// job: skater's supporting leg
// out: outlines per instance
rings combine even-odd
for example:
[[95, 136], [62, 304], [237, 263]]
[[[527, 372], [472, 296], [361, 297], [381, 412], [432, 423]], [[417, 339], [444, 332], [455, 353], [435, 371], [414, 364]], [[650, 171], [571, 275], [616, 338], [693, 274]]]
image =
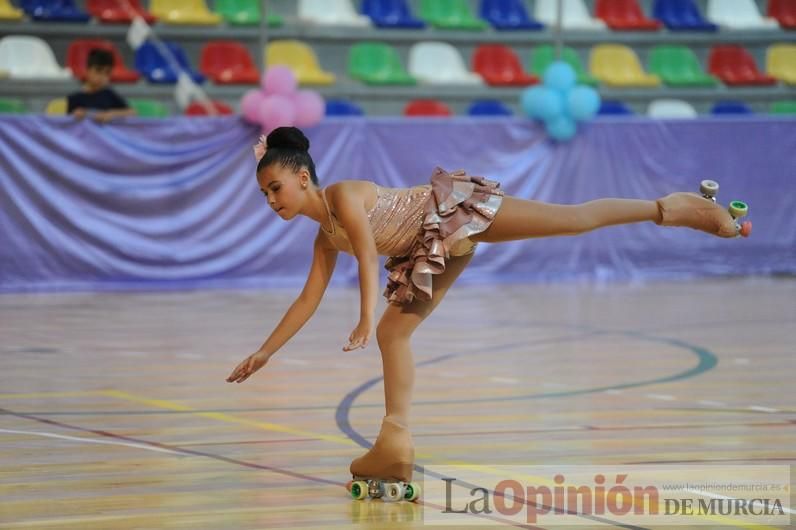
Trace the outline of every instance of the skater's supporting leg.
[[493, 222], [487, 230], [470, 238], [474, 241], [498, 242], [538, 237], [581, 234], [605, 226], [647, 221], [660, 222], [660, 212], [655, 201], [628, 199], [601, 199], [575, 205], [553, 204], [505, 196]]

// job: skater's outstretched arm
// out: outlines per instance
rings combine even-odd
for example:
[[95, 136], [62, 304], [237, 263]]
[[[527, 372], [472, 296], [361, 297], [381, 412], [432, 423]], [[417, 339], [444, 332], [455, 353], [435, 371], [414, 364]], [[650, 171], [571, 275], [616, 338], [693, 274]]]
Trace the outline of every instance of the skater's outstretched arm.
[[354, 254], [358, 262], [358, 269], [360, 289], [360, 316], [359, 323], [349, 336], [349, 343], [343, 347], [343, 351], [348, 351], [366, 346], [375, 327], [375, 310], [378, 294], [378, 253], [368, 218], [365, 203], [368, 193], [372, 193], [372, 184], [364, 181], [343, 181], [327, 188], [329, 192], [328, 197], [332, 207], [347, 234]]
[[313, 262], [305, 285], [301, 293], [287, 311], [282, 319], [262, 346], [238, 365], [227, 378], [227, 382], [243, 382], [252, 374], [264, 366], [270, 357], [277, 351], [306, 323], [316, 310], [324, 294], [335, 267], [338, 251], [330, 245], [327, 238], [319, 229], [314, 245]]

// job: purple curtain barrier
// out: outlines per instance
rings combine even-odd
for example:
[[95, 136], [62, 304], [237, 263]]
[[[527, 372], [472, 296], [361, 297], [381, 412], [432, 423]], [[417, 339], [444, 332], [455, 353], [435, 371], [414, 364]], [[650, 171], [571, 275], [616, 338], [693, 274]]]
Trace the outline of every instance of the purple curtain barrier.
[[[683, 121], [601, 120], [591, 124], [571, 142], [559, 146], [546, 141], [542, 129], [529, 121], [481, 118], [328, 120], [308, 132], [322, 185], [343, 179], [371, 179], [387, 187], [426, 183], [434, 167], [463, 170], [500, 181], [507, 193], [525, 198], [571, 204], [602, 197], [655, 198], [677, 190], [696, 191], [701, 178], [719, 180], [721, 203], [736, 199], [749, 202], [755, 231], [750, 239], [724, 240], [686, 229], [661, 228], [651, 223], [608, 228], [580, 236], [539, 239], [481, 246], [463, 279], [468, 282], [609, 281], [621, 281], [796, 272], [796, 119], [745, 117]], [[302, 285], [308, 270], [316, 226], [306, 218], [286, 224], [270, 211], [256, 184], [251, 147], [259, 132], [236, 118], [176, 118], [168, 120], [133, 120], [106, 126], [59, 117], [0, 117], [0, 291], [79, 289], [88, 290]], [[341, 256], [333, 282], [346, 285], [356, 281], [355, 260]]]

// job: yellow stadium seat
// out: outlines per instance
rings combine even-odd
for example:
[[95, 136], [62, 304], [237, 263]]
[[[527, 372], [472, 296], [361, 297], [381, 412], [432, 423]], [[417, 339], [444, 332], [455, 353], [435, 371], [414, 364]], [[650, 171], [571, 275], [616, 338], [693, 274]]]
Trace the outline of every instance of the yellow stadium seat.
[[297, 40], [278, 40], [267, 44], [265, 58], [266, 66], [284, 65], [290, 68], [295, 74], [300, 85], [332, 85], [336, 79], [334, 74], [321, 70], [317, 57], [311, 47]]
[[646, 73], [640, 63], [638, 57], [632, 49], [624, 45], [608, 44], [594, 46], [591, 51], [590, 62], [591, 74], [601, 82], [609, 86], [624, 87], [658, 87], [661, 83], [660, 78], [656, 75]]
[[220, 23], [222, 19], [221, 15], [211, 12], [204, 0], [151, 0], [150, 7], [150, 12], [162, 22], [171, 24], [194, 25], [215, 25]]
[[47, 106], [45, 111], [47, 115], [66, 115], [67, 111], [67, 98], [58, 98], [50, 101]]
[[23, 17], [23, 12], [19, 9], [15, 8], [8, 0], [0, 0], [0, 20], [21, 20]]
[[796, 85], [796, 45], [792, 44], [774, 44], [767, 49], [767, 73], [772, 76], [790, 85]]

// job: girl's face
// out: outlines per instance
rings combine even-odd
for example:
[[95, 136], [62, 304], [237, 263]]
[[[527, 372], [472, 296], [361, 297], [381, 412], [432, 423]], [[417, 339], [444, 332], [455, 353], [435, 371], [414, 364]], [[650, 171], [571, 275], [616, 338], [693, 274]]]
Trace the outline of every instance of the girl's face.
[[304, 168], [296, 172], [277, 163], [269, 165], [258, 173], [257, 178], [259, 185], [267, 200], [270, 207], [283, 219], [290, 220], [299, 214], [304, 204], [309, 178], [309, 172]]

